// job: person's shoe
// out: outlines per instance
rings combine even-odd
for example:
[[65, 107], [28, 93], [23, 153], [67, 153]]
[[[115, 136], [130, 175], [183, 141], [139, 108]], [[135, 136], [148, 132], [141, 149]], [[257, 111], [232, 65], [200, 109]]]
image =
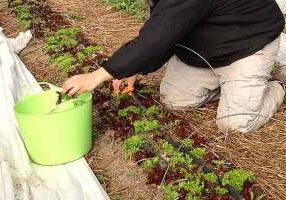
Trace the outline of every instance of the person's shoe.
[[277, 81], [282, 86], [285, 91], [286, 87], [286, 66], [283, 66], [275, 72], [272, 79], [269, 80], [271, 81]]

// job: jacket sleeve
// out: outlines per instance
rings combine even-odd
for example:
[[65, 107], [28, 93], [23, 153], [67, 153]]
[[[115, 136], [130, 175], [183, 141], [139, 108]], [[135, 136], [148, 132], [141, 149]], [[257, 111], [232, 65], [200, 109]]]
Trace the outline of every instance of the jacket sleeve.
[[139, 33], [139, 36], [121, 47], [116, 51], [106, 63], [104, 67], [114, 78], [121, 79], [140, 73], [145, 74], [155, 71], [163, 65], [173, 54], [174, 45], [182, 40], [185, 34], [189, 32], [193, 28], [202, 20], [205, 18], [208, 13], [210, 6], [212, 0], [160, 0], [152, 12], [149, 20], [145, 22]]

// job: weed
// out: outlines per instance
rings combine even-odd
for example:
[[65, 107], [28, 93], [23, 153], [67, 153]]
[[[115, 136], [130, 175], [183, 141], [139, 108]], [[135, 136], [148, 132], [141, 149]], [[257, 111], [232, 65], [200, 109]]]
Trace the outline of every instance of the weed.
[[159, 128], [159, 124], [157, 120], [138, 120], [133, 123], [133, 124], [135, 132], [136, 133], [143, 133], [157, 130]]
[[239, 170], [235, 169], [230, 171], [225, 174], [224, 175], [222, 181], [222, 185], [224, 186], [229, 185], [233, 187], [239, 192], [241, 192], [243, 188], [244, 183], [247, 181], [251, 182], [252, 181], [253, 181], [255, 177], [254, 176], [253, 172], [245, 170]]
[[81, 63], [83, 63], [86, 58], [87, 58], [86, 55], [81, 52], [77, 52], [76, 56], [77, 60]]
[[119, 102], [123, 100], [127, 100], [130, 99], [130, 95], [129, 95], [125, 93], [115, 94], [116, 93], [111, 93], [111, 96], [113, 100], [118, 101], [119, 101]]
[[29, 20], [23, 19], [25, 20], [20, 20], [20, 22], [21, 26], [27, 29], [31, 27], [31, 21]]

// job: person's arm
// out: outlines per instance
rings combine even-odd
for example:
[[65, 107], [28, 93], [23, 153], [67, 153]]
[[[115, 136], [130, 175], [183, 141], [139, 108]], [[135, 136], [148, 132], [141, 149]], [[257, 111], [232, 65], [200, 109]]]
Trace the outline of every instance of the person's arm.
[[63, 93], [67, 93], [70, 96], [79, 95], [85, 92], [91, 91], [99, 85], [104, 82], [110, 80], [114, 78], [105, 70], [102, 67], [97, 70], [91, 73], [76, 75], [70, 78], [64, 83], [62, 87], [62, 91]]
[[148, 21], [144, 25], [140, 31], [139, 36], [126, 44], [116, 51], [113, 56], [109, 59], [104, 67], [106, 71], [110, 73], [114, 77], [120, 79], [132, 76], [138, 73], [146, 74], [155, 71], [163, 65], [173, 54], [173, 49], [175, 44], [181, 41], [184, 36], [202, 20], [205, 18], [209, 11], [212, 0], [160, 0], [154, 9]]
[[103, 68], [101, 68], [90, 74], [77, 75], [75, 79], [74, 76], [64, 83], [63, 88], [63, 92], [67, 93], [71, 96], [80, 94], [87, 91], [91, 91], [100, 84], [113, 78], [120, 79], [130, 77], [138, 73], [146, 74], [155, 71], [163, 65], [173, 54], [173, 49], [175, 44], [181, 41], [181, 39], [201, 21], [208, 15], [212, 0], [160, 0], [154, 8], [148, 21], [146, 21], [140, 32], [138, 37], [124, 45], [112, 55]]

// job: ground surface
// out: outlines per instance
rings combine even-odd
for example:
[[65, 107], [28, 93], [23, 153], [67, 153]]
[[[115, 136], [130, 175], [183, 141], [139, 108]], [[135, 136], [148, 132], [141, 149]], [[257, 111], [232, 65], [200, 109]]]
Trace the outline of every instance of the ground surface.
[[[226, 135], [218, 131], [214, 122], [216, 106], [211, 105], [199, 110], [206, 117], [199, 127], [195, 127], [200, 134], [203, 134], [210, 138], [209, 148], [221, 154], [225, 159], [230, 161], [240, 168], [249, 169], [255, 172], [258, 182], [267, 195], [269, 199], [282, 200], [286, 198], [286, 124], [285, 119], [286, 107], [281, 108], [276, 116], [267, 125], [257, 132], [249, 135], [235, 134], [236, 133]], [[71, 13], [79, 16], [79, 20], [71, 20], [73, 25], [81, 27], [85, 35], [91, 40], [104, 47], [106, 53], [110, 55], [114, 50], [137, 34], [141, 24], [131, 17], [113, 11], [98, 0], [83, 1], [75, 0], [68, 1], [58, 0], [48, 0], [51, 7], [64, 15], [69, 16]], [[126, 160], [122, 152], [121, 143], [110, 140], [110, 133], [103, 133], [98, 133], [94, 148], [87, 157], [90, 165], [96, 174], [105, 177], [104, 185], [111, 196], [126, 200], [133, 199], [153, 199], [158, 190], [150, 186], [145, 185], [146, 177], [139, 168]], [[55, 83], [60, 83], [62, 80], [56, 68], [48, 61], [48, 57], [41, 49], [44, 42], [33, 39], [26, 49], [20, 55], [22, 59], [38, 80], [45, 80]], [[9, 36], [15, 36], [21, 29], [17, 23], [16, 19], [12, 16], [7, 8], [5, 0], [0, 0], [0, 25], [5, 29], [5, 33]], [[156, 85], [162, 76], [160, 72], [144, 80]], [[192, 116], [185, 116], [190, 118], [190, 124]]]

